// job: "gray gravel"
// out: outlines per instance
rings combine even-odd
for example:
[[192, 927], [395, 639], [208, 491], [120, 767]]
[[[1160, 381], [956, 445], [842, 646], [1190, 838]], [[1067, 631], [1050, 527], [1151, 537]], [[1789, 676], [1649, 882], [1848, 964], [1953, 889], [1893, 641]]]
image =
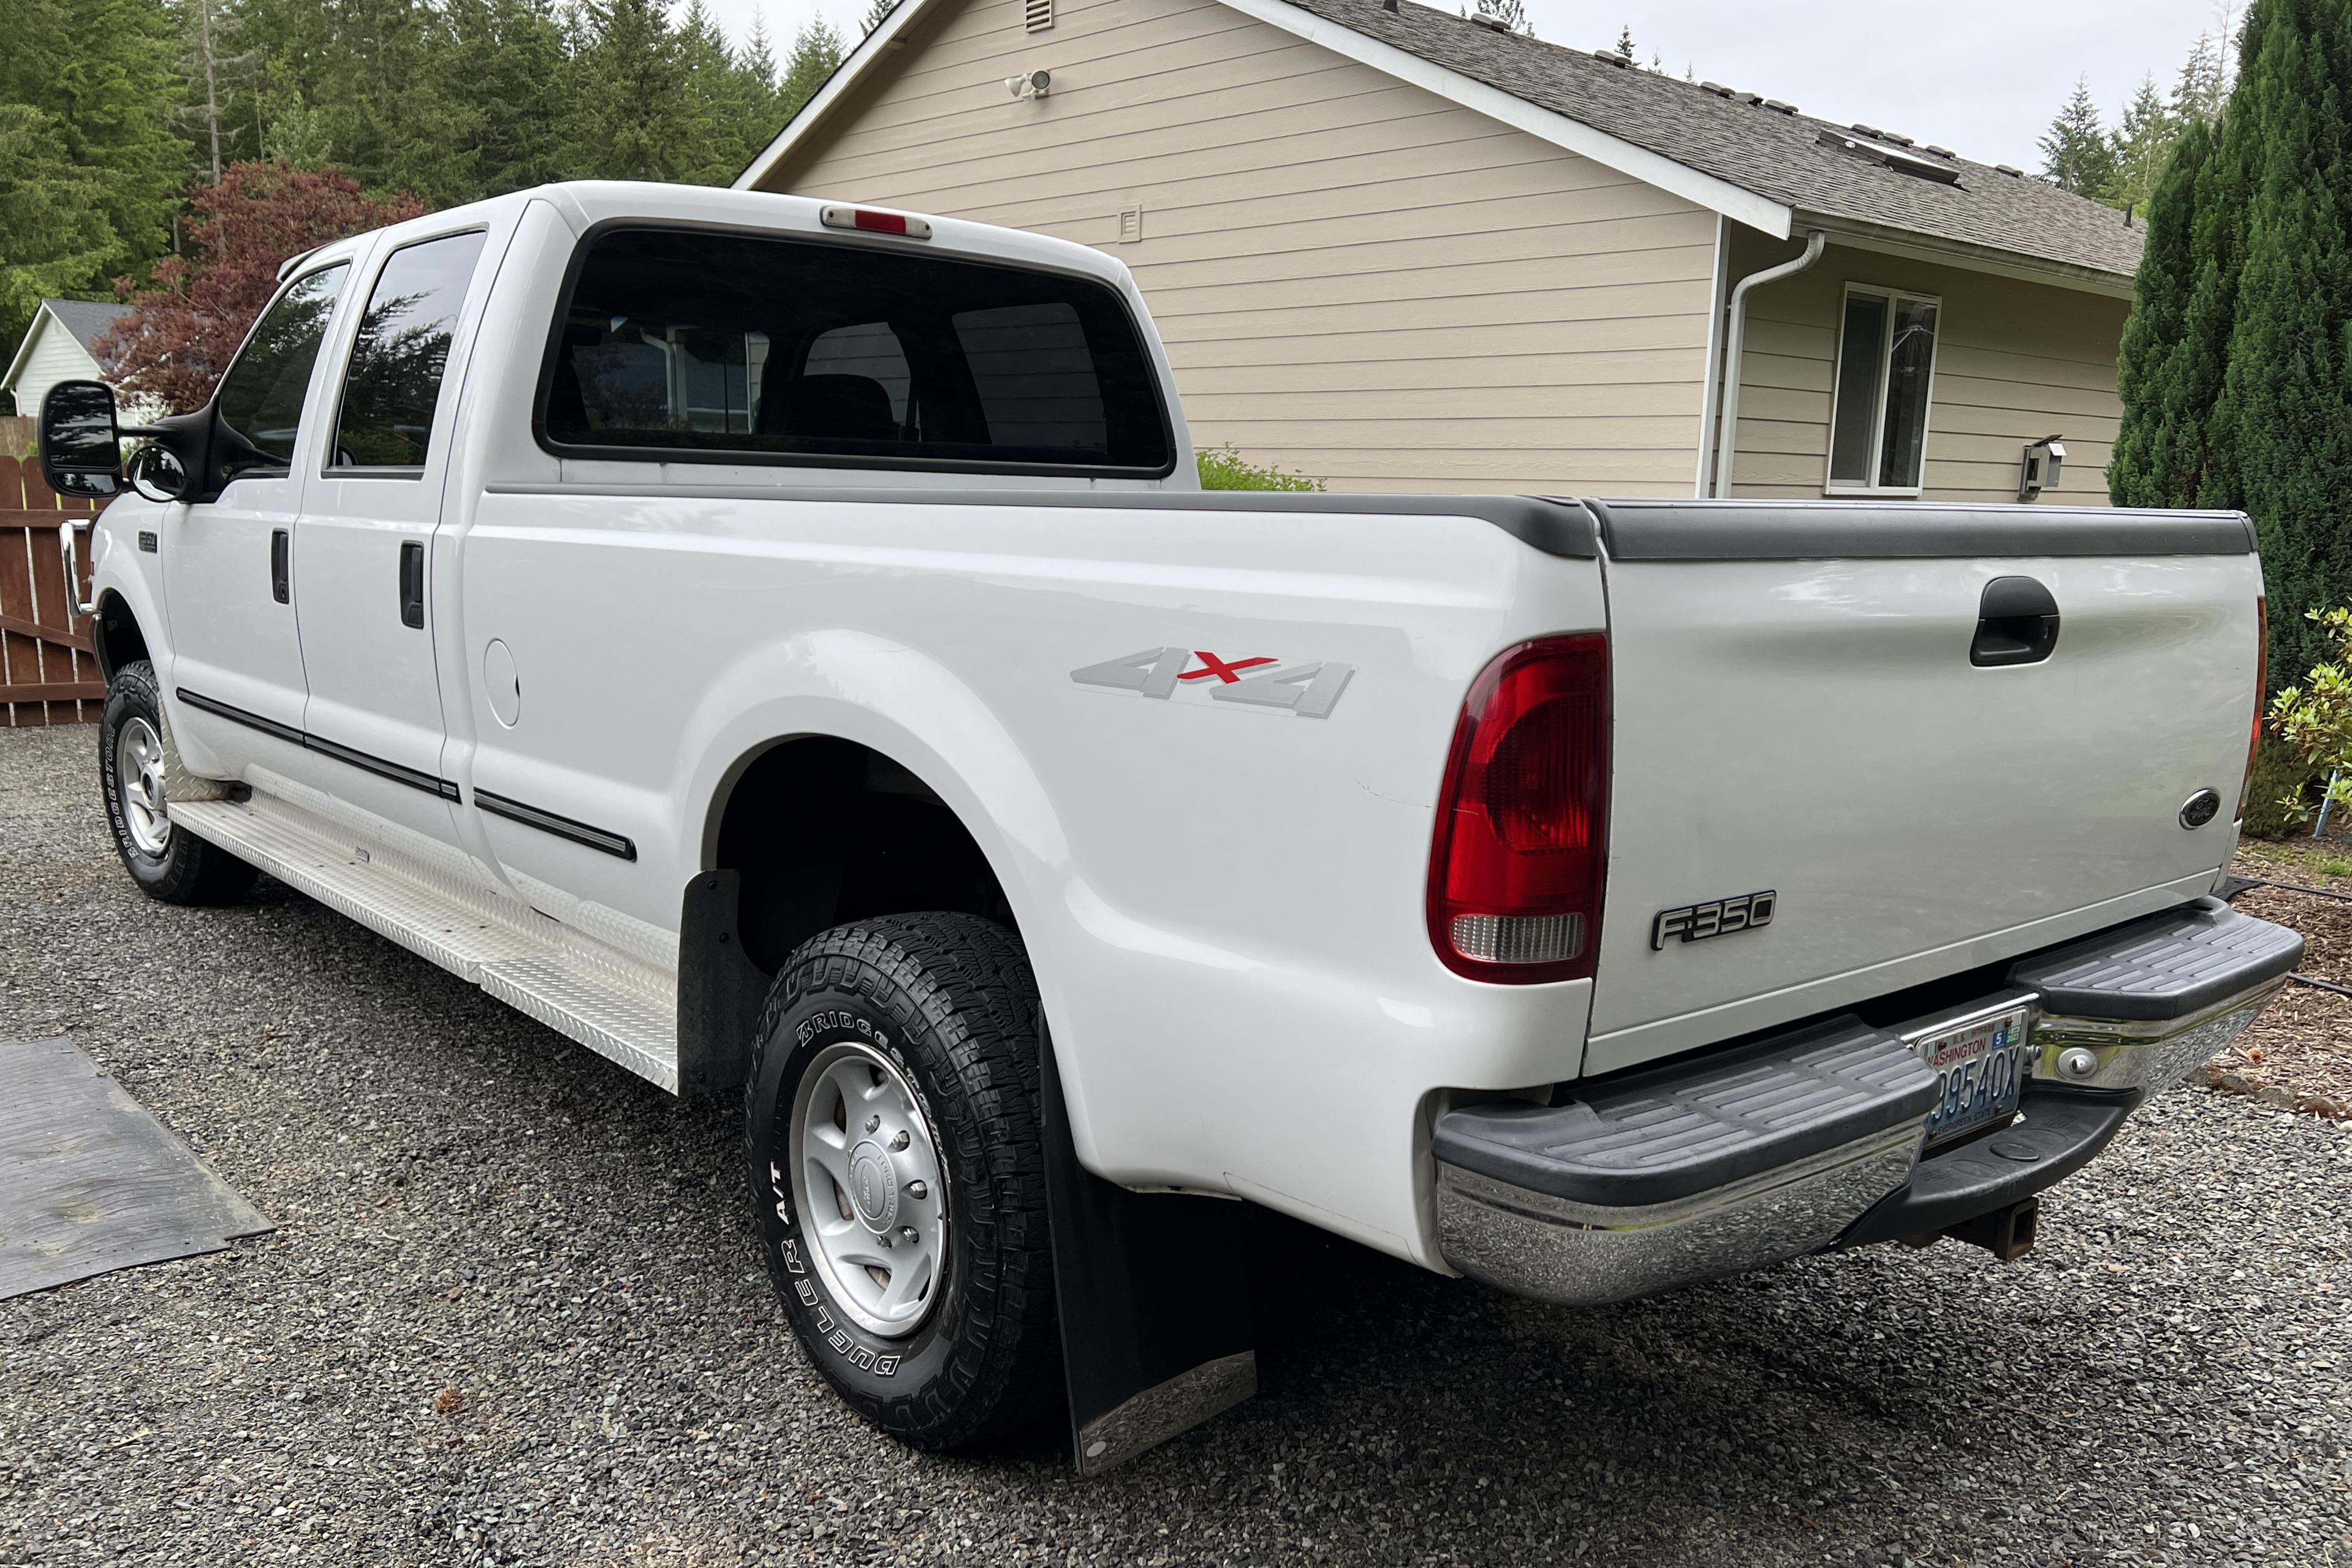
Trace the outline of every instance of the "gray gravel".
[[2137, 1120], [2106, 1159], [2053, 1195], [2040, 1250], [2006, 1268], [1969, 1249], [1875, 1249], [1620, 1308], [1575, 1313], [1523, 1303], [1270, 1221], [1254, 1269], [1265, 1393], [1249, 1406], [1096, 1483], [1077, 1483], [1045, 1446], [959, 1459], [901, 1452], [848, 1416], [796, 1353], [761, 1275], [725, 1115], [684, 1106], [274, 883], [236, 910], [174, 911], [139, 896], [113, 860], [95, 799], [92, 731], [0, 732], [0, 1036], [68, 1032], [282, 1228], [233, 1250], [0, 1303], [0, 1563], [2352, 1563], [2350, 1136], [2334, 1125], [2239, 1100], [2179, 1090]]

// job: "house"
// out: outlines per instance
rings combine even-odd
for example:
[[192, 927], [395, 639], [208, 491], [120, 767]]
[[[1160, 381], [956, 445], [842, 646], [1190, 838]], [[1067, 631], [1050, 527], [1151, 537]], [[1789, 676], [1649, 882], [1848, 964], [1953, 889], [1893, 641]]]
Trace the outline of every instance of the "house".
[[0, 382], [0, 390], [14, 394], [16, 413], [36, 419], [48, 388], [62, 380], [109, 380], [93, 350], [98, 340], [132, 310], [130, 305], [44, 298]]
[[[2068, 457], [2045, 500], [2105, 503], [2104, 469], [2119, 415], [2115, 363], [2143, 236], [2123, 214], [1883, 128], [1833, 124], [1754, 92], [1674, 78], [1404, 0], [903, 0], [737, 182], [740, 187], [829, 196], [1036, 229], [1102, 247], [1129, 262], [1156, 315], [1199, 444], [1234, 442], [1248, 456], [1328, 478], [1336, 488], [2016, 500], [2026, 444], [2062, 434]], [[1737, 435], [1727, 463], [1717, 446], [1727, 407]]]

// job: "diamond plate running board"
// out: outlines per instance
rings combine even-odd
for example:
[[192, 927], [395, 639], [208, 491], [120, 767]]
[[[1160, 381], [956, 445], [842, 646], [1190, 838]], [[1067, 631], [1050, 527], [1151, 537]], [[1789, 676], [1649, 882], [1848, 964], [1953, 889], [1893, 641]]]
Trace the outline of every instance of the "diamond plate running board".
[[406, 844], [310, 811], [291, 800], [255, 790], [247, 801], [173, 801], [171, 821], [240, 858], [666, 1090], [677, 1092], [675, 975], [564, 925], [458, 870], [463, 856], [430, 841]]

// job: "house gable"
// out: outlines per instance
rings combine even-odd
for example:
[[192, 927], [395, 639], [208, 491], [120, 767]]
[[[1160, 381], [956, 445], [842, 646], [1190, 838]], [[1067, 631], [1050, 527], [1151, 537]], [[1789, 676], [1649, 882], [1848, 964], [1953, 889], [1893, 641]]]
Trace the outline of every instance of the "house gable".
[[[1707, 207], [1214, 0], [1065, 0], [1049, 32], [1027, 33], [1020, 0], [935, 0], [917, 17], [910, 1], [877, 63], [840, 86], [822, 127], [768, 162], [761, 187], [877, 203], [1038, 230], [1100, 247], [1129, 264], [1152, 306], [1200, 444], [1233, 441], [1248, 455], [1357, 489], [1395, 488], [1689, 494], [1694, 483], [1715, 289], [1717, 214]], [[1043, 68], [1053, 74], [1046, 99], [1015, 99], [1004, 78]]]

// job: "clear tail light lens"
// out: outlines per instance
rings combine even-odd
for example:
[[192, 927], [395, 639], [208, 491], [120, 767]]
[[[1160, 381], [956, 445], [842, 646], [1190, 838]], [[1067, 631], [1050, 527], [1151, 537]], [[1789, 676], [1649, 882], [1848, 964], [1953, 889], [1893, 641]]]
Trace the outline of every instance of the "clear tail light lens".
[[1459, 720], [1442, 789], [1428, 885], [1428, 923], [1435, 951], [1449, 968], [1472, 978], [1504, 983], [1547, 982], [1591, 976], [1598, 943], [1606, 841], [1609, 724], [1607, 638], [1592, 634], [1544, 639], [1518, 645], [1499, 655], [1473, 683]]

